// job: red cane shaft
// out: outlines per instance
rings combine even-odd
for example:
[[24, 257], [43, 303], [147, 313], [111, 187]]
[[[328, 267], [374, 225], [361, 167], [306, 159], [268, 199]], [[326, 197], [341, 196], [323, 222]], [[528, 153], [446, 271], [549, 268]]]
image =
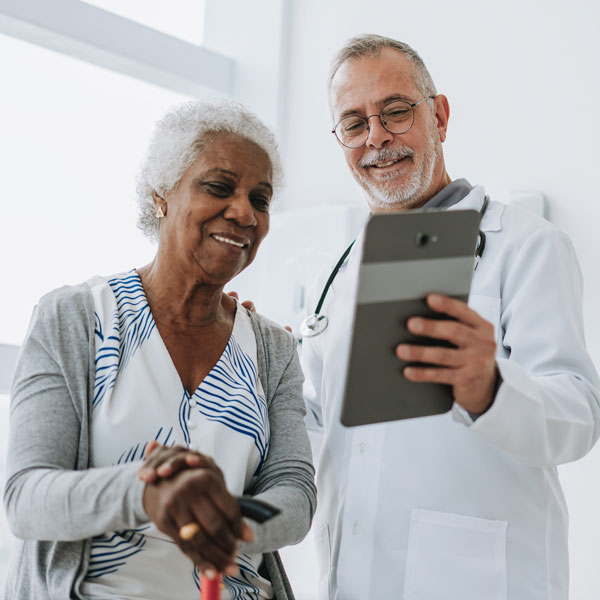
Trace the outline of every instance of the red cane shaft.
[[212, 579], [210, 579], [204, 575], [202, 575], [201, 580], [201, 600], [220, 600], [221, 578], [220, 572]]

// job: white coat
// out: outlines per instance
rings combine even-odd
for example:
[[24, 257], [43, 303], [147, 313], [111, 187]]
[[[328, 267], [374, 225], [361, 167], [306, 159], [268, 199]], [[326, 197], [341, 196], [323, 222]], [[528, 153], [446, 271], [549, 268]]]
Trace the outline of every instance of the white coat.
[[[334, 282], [321, 312], [329, 317], [329, 327], [321, 336], [303, 339], [302, 353], [309, 429], [314, 440], [319, 504], [313, 529], [317, 545], [320, 600], [358, 600], [403, 598], [407, 600], [566, 600], [568, 588], [567, 510], [555, 466], [581, 457], [589, 451], [600, 434], [600, 382], [585, 347], [581, 308], [582, 282], [571, 241], [552, 224], [526, 210], [491, 201], [480, 227], [487, 235], [485, 251], [472, 281], [469, 305], [496, 327], [497, 363], [503, 380], [491, 409], [474, 422], [457, 404], [445, 415], [351, 428], [342, 427], [339, 418], [362, 235]], [[448, 209], [481, 209], [485, 190], [476, 186], [465, 199]], [[313, 307], [325, 281], [319, 281], [309, 305]]]

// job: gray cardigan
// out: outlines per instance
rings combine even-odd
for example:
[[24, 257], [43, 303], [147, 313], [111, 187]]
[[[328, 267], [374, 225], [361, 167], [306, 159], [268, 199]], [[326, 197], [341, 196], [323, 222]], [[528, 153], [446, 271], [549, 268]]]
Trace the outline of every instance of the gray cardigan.
[[[101, 468], [90, 468], [90, 405], [95, 377], [94, 305], [88, 284], [60, 288], [43, 297], [36, 308], [18, 360], [11, 396], [7, 476], [4, 499], [9, 525], [19, 541], [12, 554], [6, 590], [7, 599], [30, 600], [80, 598], [79, 586], [87, 571], [92, 536], [105, 532], [138, 527], [148, 521], [142, 502], [144, 484], [135, 476], [140, 462]], [[288, 600], [293, 597], [276, 549], [300, 541], [308, 532], [316, 503], [316, 493], [310, 447], [303, 420], [305, 410], [302, 395], [302, 375], [292, 335], [259, 315], [249, 312], [257, 340], [259, 374], [267, 397], [271, 435], [267, 458], [251, 494], [281, 508], [281, 514], [263, 525], [254, 525], [254, 541], [242, 547], [244, 552], [262, 552], [277, 600]]]

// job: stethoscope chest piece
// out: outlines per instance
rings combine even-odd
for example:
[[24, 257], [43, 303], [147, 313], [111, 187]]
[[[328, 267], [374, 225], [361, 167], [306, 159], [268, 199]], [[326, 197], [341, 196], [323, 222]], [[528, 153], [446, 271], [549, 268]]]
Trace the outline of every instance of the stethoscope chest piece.
[[324, 315], [315, 313], [305, 318], [300, 327], [300, 332], [303, 337], [313, 337], [322, 333], [328, 327], [328, 318]]

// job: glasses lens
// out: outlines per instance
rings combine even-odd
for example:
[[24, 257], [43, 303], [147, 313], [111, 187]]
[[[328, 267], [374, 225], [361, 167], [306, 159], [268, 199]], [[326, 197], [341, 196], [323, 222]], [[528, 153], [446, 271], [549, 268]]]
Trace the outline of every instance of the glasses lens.
[[404, 133], [412, 126], [414, 117], [413, 107], [409, 103], [402, 101], [394, 101], [384, 107], [381, 113], [381, 120], [384, 127], [391, 133]]
[[335, 129], [336, 136], [343, 145], [353, 148], [361, 146], [365, 142], [368, 132], [367, 122], [364, 118], [357, 116], [350, 116], [341, 120], [337, 125]]

